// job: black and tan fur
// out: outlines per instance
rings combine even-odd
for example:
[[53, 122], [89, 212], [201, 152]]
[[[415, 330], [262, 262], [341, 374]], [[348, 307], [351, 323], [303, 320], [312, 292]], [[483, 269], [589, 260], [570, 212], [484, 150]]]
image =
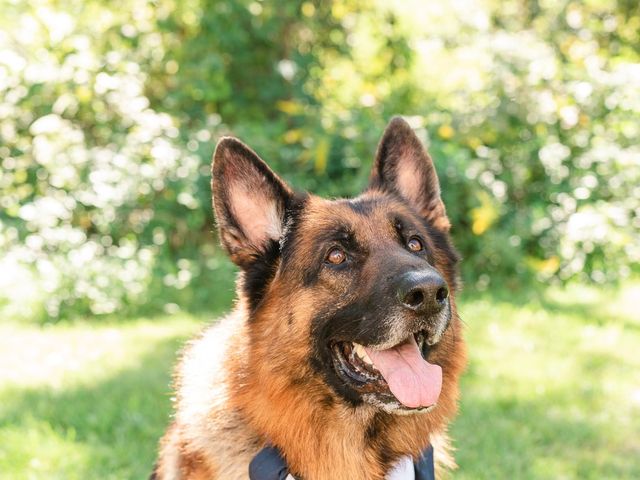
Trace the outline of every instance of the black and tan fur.
[[[222, 138], [214, 154], [212, 188], [221, 241], [233, 261], [240, 266], [237, 302], [233, 312], [212, 326], [188, 346], [176, 374], [177, 397], [174, 420], [162, 440], [155, 475], [157, 479], [248, 479], [248, 462], [268, 441], [281, 449], [292, 472], [307, 480], [350, 479], [379, 480], [402, 455], [418, 456], [429, 442], [436, 447], [436, 462], [450, 463], [445, 428], [456, 412], [459, 376], [465, 364], [465, 349], [455, 301], [458, 257], [449, 240], [449, 224], [440, 195], [439, 183], [433, 163], [409, 125], [397, 117], [388, 126], [379, 145], [369, 187], [356, 199], [327, 200], [310, 194], [295, 194], [252, 150], [234, 138]], [[391, 319], [396, 318], [403, 325], [424, 320], [406, 317], [398, 311], [389, 287], [405, 269], [431, 268], [444, 278], [450, 292], [445, 329], [428, 353], [429, 361], [443, 367], [443, 386], [437, 405], [427, 412], [400, 416], [364, 401], [361, 393], [344, 384], [332, 369], [328, 341], [354, 338], [365, 345], [387, 341], [399, 327]], [[336, 245], [348, 254], [349, 264], [336, 266], [326, 262], [327, 251]], [[417, 253], [406, 250], [406, 238], [411, 234], [424, 242], [424, 250]]]

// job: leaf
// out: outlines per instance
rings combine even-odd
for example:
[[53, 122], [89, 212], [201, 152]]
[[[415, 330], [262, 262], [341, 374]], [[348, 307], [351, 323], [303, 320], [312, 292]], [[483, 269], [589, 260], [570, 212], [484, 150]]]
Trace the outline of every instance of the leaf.
[[299, 114], [303, 113], [304, 109], [303, 105], [295, 101], [291, 100], [281, 100], [276, 103], [276, 107], [281, 111], [288, 114], [293, 115]]
[[320, 174], [325, 172], [326, 170], [327, 163], [330, 144], [328, 137], [322, 137], [318, 142], [315, 151], [315, 155], [314, 170], [316, 174]]
[[470, 210], [470, 214], [472, 219], [472, 232], [478, 236], [482, 235], [491, 227], [498, 217], [498, 211], [494, 203], [491, 198], [486, 192], [482, 191], [478, 195], [481, 205]]

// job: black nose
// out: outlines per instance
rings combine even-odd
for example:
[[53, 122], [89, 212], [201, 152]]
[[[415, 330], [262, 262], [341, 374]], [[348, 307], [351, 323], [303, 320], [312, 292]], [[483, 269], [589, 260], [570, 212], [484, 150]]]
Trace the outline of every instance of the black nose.
[[397, 292], [400, 303], [405, 307], [419, 313], [437, 313], [445, 306], [449, 293], [446, 283], [442, 277], [434, 270], [406, 272], [400, 279]]

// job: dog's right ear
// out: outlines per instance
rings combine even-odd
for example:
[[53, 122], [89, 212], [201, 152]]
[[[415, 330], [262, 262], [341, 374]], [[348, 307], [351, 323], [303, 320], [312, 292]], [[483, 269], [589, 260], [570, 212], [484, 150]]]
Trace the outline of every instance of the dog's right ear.
[[212, 185], [213, 203], [222, 244], [228, 252], [233, 262], [242, 267], [247, 267], [257, 258], [267, 252], [272, 242], [277, 242], [282, 235], [286, 203], [292, 198], [293, 192], [250, 148], [237, 139], [230, 137], [223, 137], [219, 142], [214, 153], [212, 167]]

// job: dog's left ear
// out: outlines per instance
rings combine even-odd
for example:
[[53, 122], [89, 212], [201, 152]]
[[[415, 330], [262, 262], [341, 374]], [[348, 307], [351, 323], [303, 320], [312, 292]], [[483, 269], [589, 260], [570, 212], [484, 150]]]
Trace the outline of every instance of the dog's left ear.
[[257, 259], [266, 253], [273, 244], [279, 240], [283, 232], [285, 211], [293, 192], [267, 165], [257, 154], [242, 142], [232, 137], [224, 137], [219, 141], [214, 154], [212, 169], [212, 182], [213, 204], [217, 220], [221, 242], [234, 262], [242, 268], [247, 268]]
[[399, 117], [394, 117], [387, 127], [378, 146], [376, 157], [370, 179], [369, 188], [375, 188], [396, 193], [402, 197], [421, 213], [432, 225], [441, 230], [446, 231], [450, 230], [450, 223], [447, 217], [444, 205], [441, 199], [439, 182], [433, 162], [421, 142], [407, 122]]

